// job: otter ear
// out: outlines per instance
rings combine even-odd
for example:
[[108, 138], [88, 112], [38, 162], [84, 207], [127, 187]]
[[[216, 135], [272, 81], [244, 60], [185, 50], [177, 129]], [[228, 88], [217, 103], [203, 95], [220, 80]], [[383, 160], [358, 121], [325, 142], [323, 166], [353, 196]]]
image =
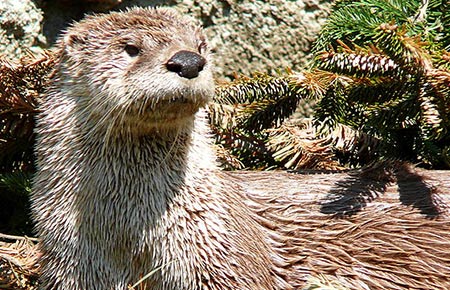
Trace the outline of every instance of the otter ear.
[[74, 51], [78, 51], [82, 50], [82, 48], [87, 42], [87, 35], [82, 35], [75, 33], [68, 33], [64, 36], [63, 41], [65, 49], [66, 47], [66, 52], [70, 54]]

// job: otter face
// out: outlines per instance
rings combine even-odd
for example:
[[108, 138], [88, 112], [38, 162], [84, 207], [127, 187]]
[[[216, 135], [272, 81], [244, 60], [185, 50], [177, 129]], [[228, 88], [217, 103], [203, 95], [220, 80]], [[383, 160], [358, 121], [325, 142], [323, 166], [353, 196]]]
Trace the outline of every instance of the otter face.
[[[72, 26], [59, 41], [62, 71], [70, 72], [59, 76], [63, 83], [69, 84], [73, 96], [77, 98], [80, 108], [89, 108], [91, 115], [100, 118], [104, 114], [119, 114], [121, 118], [115, 118], [118, 126], [122, 122], [129, 124], [134, 123], [157, 127], [175, 126], [188, 118], [193, 119], [194, 114], [207, 103], [214, 92], [214, 87], [211, 69], [211, 59], [205, 38], [200, 28], [192, 24], [192, 20], [181, 16], [172, 9], [153, 9], [136, 8], [123, 12], [91, 16]], [[96, 113], [92, 112], [93, 107]]]

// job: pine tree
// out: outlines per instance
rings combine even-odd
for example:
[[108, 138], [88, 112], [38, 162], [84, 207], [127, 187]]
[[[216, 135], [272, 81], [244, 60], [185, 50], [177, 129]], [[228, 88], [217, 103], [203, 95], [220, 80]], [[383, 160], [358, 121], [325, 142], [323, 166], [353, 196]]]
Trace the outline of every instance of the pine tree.
[[[227, 102], [234, 115], [226, 118], [231, 125], [221, 127], [233, 131], [219, 136], [222, 144], [233, 144], [232, 150], [247, 166], [256, 167], [246, 162], [248, 147], [242, 141], [252, 137], [252, 142], [259, 144], [258, 152], [263, 152], [268, 164], [290, 168], [309, 167], [305, 164], [325, 164], [321, 162], [295, 162], [299, 155], [305, 157], [308, 153], [305, 146], [300, 145], [299, 134], [290, 134], [288, 127], [277, 127], [294, 111], [293, 107], [302, 97], [317, 101], [314, 124], [317, 131], [317, 140], [331, 140], [317, 143], [332, 149], [336, 156], [327, 156], [327, 164], [331, 165], [337, 159], [343, 165], [362, 165], [379, 160], [395, 158], [410, 161], [434, 168], [450, 168], [450, 4], [446, 1], [424, 1], [362, 0], [357, 1], [338, 1], [314, 46], [316, 57], [313, 68], [300, 74], [290, 73], [274, 78], [285, 81], [274, 81], [273, 77], [258, 75], [245, 81], [239, 80], [218, 89], [217, 102]], [[245, 138], [231, 141], [230, 137], [239, 138], [244, 131]], [[212, 118], [214, 124], [221, 123]], [[230, 91], [235, 97], [229, 98]], [[283, 146], [273, 146], [274, 142]], [[315, 155], [316, 159], [325, 155]], [[283, 139], [283, 143], [274, 141]]]
[[[220, 85], [217, 89], [214, 101], [210, 107], [211, 125], [218, 143], [228, 150], [229, 155], [240, 160], [240, 168], [275, 168], [279, 167], [294, 168], [318, 168], [335, 169], [340, 167], [334, 159], [329, 145], [331, 142], [330, 135], [323, 138], [316, 138], [315, 129], [311, 127], [311, 121], [302, 120], [299, 124], [284, 124], [285, 120], [298, 110], [300, 103], [304, 106], [308, 106], [309, 102], [301, 103], [304, 99], [317, 100], [324, 94], [329, 73], [295, 73], [288, 71], [285, 75], [273, 76], [257, 73], [251, 77], [241, 77], [233, 82]], [[236, 168], [235, 166], [228, 164], [228, 168]], [[299, 126], [305, 130], [299, 130]]]
[[33, 130], [35, 125], [34, 121], [40, 94], [45, 88], [49, 73], [54, 63], [54, 59], [48, 54], [39, 59], [25, 58], [16, 64], [4, 60], [0, 61], [0, 201], [0, 232], [7, 232], [11, 234], [31, 234], [31, 225], [29, 221], [29, 204], [28, 195], [31, 189], [31, 177], [34, 171], [34, 157], [33, 153], [34, 135]]

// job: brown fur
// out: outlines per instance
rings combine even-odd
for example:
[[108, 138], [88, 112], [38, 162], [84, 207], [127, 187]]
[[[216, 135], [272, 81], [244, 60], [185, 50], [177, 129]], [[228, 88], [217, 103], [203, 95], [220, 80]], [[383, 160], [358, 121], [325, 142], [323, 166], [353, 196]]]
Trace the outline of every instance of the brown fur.
[[[204, 38], [200, 30], [187, 19], [168, 9], [134, 9], [129, 11], [89, 17], [68, 30], [59, 42], [59, 61], [51, 81], [52, 86], [44, 97], [37, 120], [37, 141], [38, 171], [35, 177], [33, 195], [33, 212], [43, 255], [41, 284], [43, 289], [124, 289], [151, 271], [156, 270], [146, 282], [149, 289], [265, 289], [286, 288], [283, 281], [277, 281], [270, 255], [272, 251], [264, 241], [264, 235], [236, 195], [229, 193], [216, 174], [213, 153], [208, 143], [205, 117], [196, 113], [209, 99], [214, 91], [209, 53], [204, 46]], [[206, 64], [196, 79], [186, 79], [167, 69], [165, 64], [177, 52], [183, 50], [198, 52], [206, 59]], [[140, 47], [140, 53], [132, 58], [126, 52], [126, 45]], [[244, 264], [247, 272], [241, 272]]]
[[380, 174], [383, 168], [379, 168], [374, 172], [324, 174], [319, 172], [287, 173], [282, 172], [266, 174], [247, 172], [233, 173], [231, 178], [246, 188], [247, 195], [242, 200], [257, 214], [255, 218], [261, 224], [265, 225], [277, 252], [286, 259], [285, 269], [290, 275], [288, 279], [290, 284], [299, 289], [312, 276], [322, 275], [348, 289], [450, 289], [450, 225], [448, 204], [450, 203], [450, 173], [446, 171], [420, 171], [402, 166], [392, 174]]
[[[125, 289], [150, 272], [155, 271], [141, 286], [152, 289], [300, 289], [312, 275], [323, 274], [352, 289], [395, 289], [406, 287], [421, 289], [425, 285], [446, 289], [450, 288], [448, 270], [450, 238], [448, 211], [435, 206], [437, 196], [419, 181], [412, 193], [425, 192], [426, 198], [414, 198], [408, 188], [396, 196], [390, 183], [382, 178], [361, 183], [362, 178], [335, 174], [336, 182], [328, 182], [329, 174], [313, 180], [321, 186], [311, 193], [308, 176], [284, 173], [241, 173], [237, 176], [219, 171], [209, 142], [205, 117], [199, 109], [207, 103], [213, 92], [210, 57], [202, 31], [170, 9], [133, 9], [125, 12], [91, 16], [69, 29], [59, 41], [59, 58], [50, 89], [43, 98], [37, 122], [37, 172], [33, 192], [33, 214], [41, 241], [41, 288], [73, 290], [98, 289]], [[196, 78], [186, 79], [167, 69], [165, 63], [180, 50], [194, 51], [206, 59], [206, 65]], [[139, 46], [139, 55], [132, 57], [125, 52], [125, 45]]]

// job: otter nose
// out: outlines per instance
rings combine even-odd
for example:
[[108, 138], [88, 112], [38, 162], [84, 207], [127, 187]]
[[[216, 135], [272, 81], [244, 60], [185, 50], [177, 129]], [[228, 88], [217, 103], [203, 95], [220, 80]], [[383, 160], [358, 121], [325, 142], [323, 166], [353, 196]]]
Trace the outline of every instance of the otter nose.
[[190, 79], [194, 78], [198, 76], [200, 71], [202, 71], [206, 63], [206, 59], [197, 53], [189, 51], [183, 50], [176, 53], [167, 61], [166, 66], [169, 71], [176, 72], [179, 76]]

